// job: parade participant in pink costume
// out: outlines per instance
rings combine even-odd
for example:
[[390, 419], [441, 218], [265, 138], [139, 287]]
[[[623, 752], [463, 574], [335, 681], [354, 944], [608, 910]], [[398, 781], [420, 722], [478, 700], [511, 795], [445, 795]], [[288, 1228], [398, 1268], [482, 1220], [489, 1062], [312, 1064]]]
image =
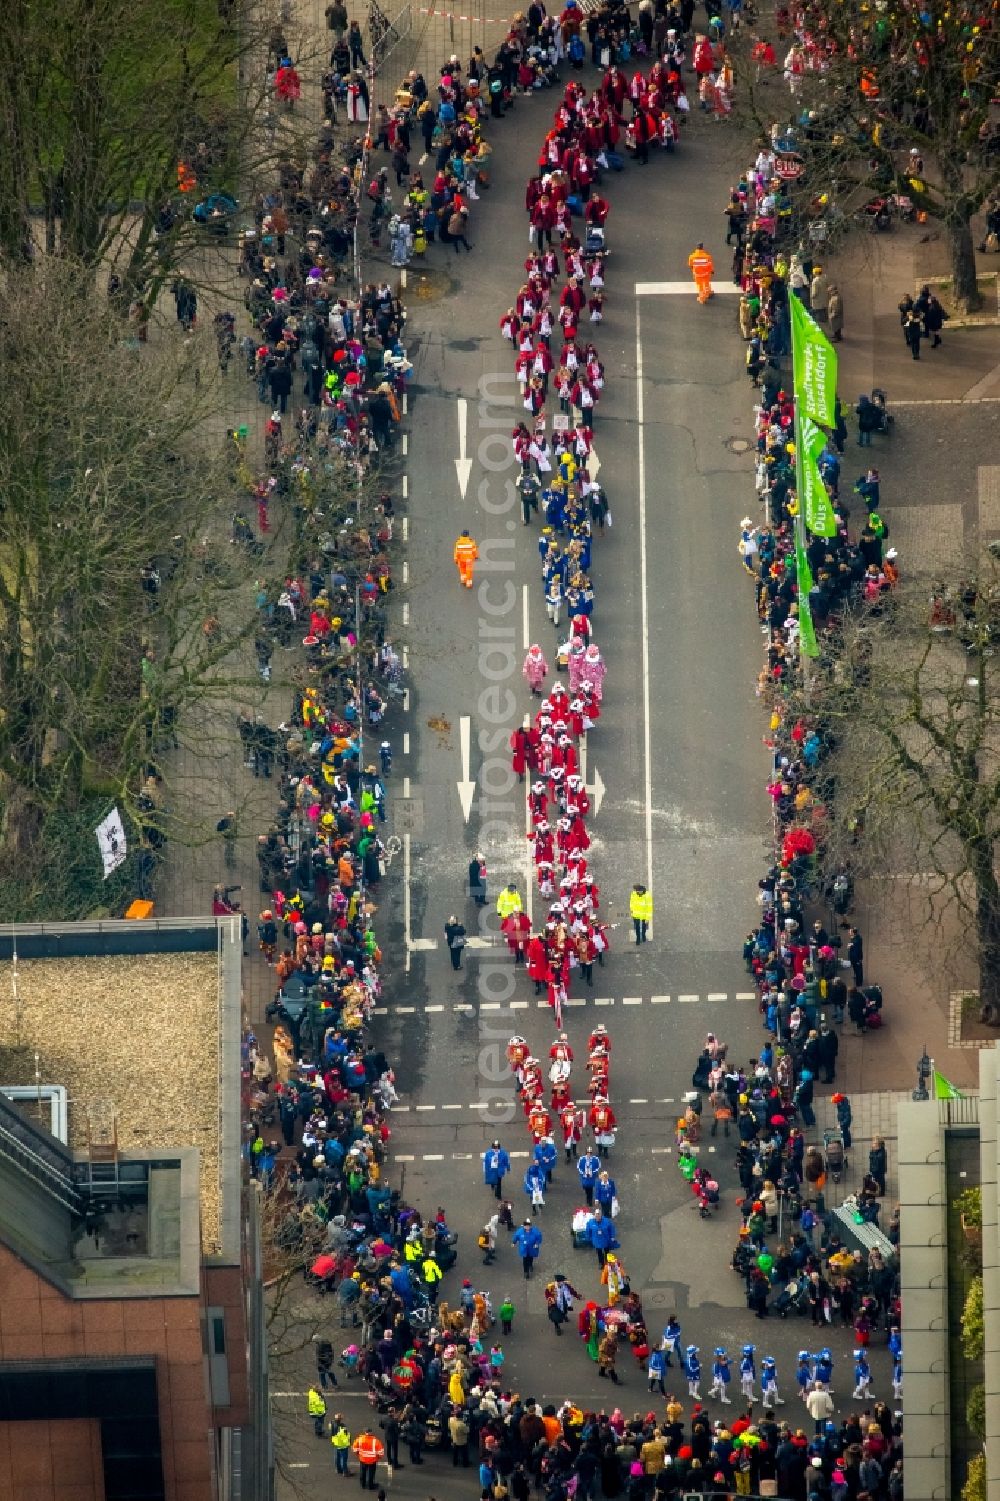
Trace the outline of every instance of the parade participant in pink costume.
[[549, 667], [540, 647], [536, 644], [532, 644], [529, 648], [524, 660], [523, 669], [523, 675], [528, 684], [532, 694], [540, 693], [543, 682], [549, 671]]
[[586, 644], [581, 638], [574, 638], [570, 643], [568, 657], [568, 675], [571, 695], [576, 696], [584, 679], [583, 669], [585, 660]]
[[603, 696], [603, 684], [606, 668], [599, 649], [595, 643], [591, 642], [586, 648], [584, 656], [584, 662], [580, 672], [580, 683], [589, 682], [592, 686], [596, 700], [600, 703]]

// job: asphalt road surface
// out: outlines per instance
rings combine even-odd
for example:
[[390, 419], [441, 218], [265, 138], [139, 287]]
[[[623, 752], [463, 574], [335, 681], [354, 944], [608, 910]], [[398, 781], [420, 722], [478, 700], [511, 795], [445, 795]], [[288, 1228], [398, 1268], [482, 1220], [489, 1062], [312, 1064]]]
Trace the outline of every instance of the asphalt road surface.
[[[735, 135], [709, 120], [692, 119], [677, 155], [607, 176], [609, 266], [604, 324], [595, 331], [608, 382], [595, 424], [595, 444], [614, 524], [594, 545], [595, 635], [608, 664], [602, 717], [589, 737], [587, 783], [604, 788], [599, 812], [588, 817], [591, 865], [615, 928], [610, 956], [589, 992], [577, 985], [565, 1019], [582, 1084], [587, 1032], [602, 1020], [612, 1036], [611, 1096], [621, 1125], [610, 1163], [621, 1204], [622, 1257], [654, 1331], [673, 1309], [709, 1367], [713, 1346], [751, 1341], [777, 1358], [781, 1386], [792, 1388], [796, 1350], [821, 1334], [800, 1320], [755, 1322], [729, 1262], [739, 1223], [732, 1140], [705, 1144], [723, 1189], [719, 1215], [704, 1223], [676, 1166], [673, 1126], [706, 1030], [726, 1037], [736, 1058], [752, 1057], [762, 1032], [740, 954], [766, 852], [764, 721], [753, 692], [762, 657], [750, 586], [735, 553], [739, 519], [753, 510], [752, 407], [731, 294], [699, 307], [688, 280], [687, 255], [700, 238], [714, 255], [721, 289], [730, 266], [722, 208], [743, 164]], [[390, 974], [377, 1035], [396, 1066], [401, 1105], [393, 1117], [393, 1176], [426, 1215], [444, 1205], [462, 1253], [441, 1294], [454, 1303], [463, 1276], [518, 1305], [504, 1376], [522, 1395], [602, 1405], [612, 1396], [575, 1336], [556, 1340], [544, 1313], [543, 1282], [560, 1270], [587, 1296], [600, 1296], [595, 1255], [571, 1249], [570, 1216], [581, 1200], [575, 1169], [560, 1166], [539, 1223], [545, 1239], [533, 1283], [523, 1282], [518, 1255], [503, 1238], [496, 1263], [486, 1272], [474, 1241], [494, 1202], [483, 1186], [481, 1152], [497, 1135], [515, 1159], [507, 1190], [518, 1221], [529, 1207], [520, 1185], [531, 1144], [502, 1054], [516, 1030], [544, 1057], [555, 1033], [548, 1009], [496, 940], [495, 894], [511, 878], [526, 892], [523, 788], [509, 785], [507, 739], [531, 704], [520, 673], [525, 647], [537, 639], [552, 664], [557, 634], [543, 613], [536, 525], [524, 529], [511, 493], [517, 471], [508, 435], [523, 414], [499, 320], [520, 287], [528, 244], [522, 193], [557, 99], [549, 92], [524, 101], [494, 134], [493, 184], [476, 211], [471, 255], [439, 247], [407, 271], [412, 375], [405, 460], [405, 578], [396, 599], [399, 638], [407, 643], [408, 703], [393, 725], [392, 826], [405, 840], [386, 886], [380, 918]], [[407, 1495], [472, 1494], [477, 1481], [428, 1456], [427, 1466], [393, 1476], [393, 1492]], [[299, 1478], [308, 1494], [327, 1494], [333, 1456], [320, 1450], [303, 1420]], [[632, 943], [627, 894], [637, 879], [650, 884], [656, 905], [650, 943]], [[460, 589], [451, 548], [466, 525], [482, 551], [475, 590]], [[478, 848], [486, 857], [492, 898], [483, 919], [464, 893], [468, 861]], [[452, 972], [441, 929], [456, 912], [473, 936], [461, 973]], [[645, 1375], [624, 1355], [619, 1400], [626, 1410], [648, 1410]], [[850, 1406], [850, 1330], [823, 1333], [838, 1357], [837, 1404]], [[275, 1403], [302, 1412], [311, 1367], [305, 1361], [295, 1390]], [[881, 1348], [874, 1354], [875, 1394], [889, 1396], [888, 1364]], [[347, 1417], [356, 1424], [362, 1411], [356, 1382]], [[467, 819], [460, 792], [465, 777], [474, 785]], [[469, 766], [463, 769], [463, 718], [468, 719]], [[670, 1390], [687, 1393], [674, 1371]]]

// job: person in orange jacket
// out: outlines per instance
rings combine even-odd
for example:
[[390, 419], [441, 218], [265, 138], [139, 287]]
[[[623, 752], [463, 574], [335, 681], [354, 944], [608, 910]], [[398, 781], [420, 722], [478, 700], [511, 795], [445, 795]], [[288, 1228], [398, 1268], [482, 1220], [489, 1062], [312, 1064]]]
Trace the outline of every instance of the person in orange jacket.
[[463, 529], [455, 544], [454, 551], [454, 560], [458, 568], [461, 582], [466, 588], [472, 588], [474, 564], [479, 555], [477, 545], [467, 529]]
[[376, 1488], [376, 1470], [378, 1462], [385, 1457], [385, 1448], [382, 1442], [366, 1427], [361, 1434], [351, 1445], [352, 1450], [358, 1457], [360, 1472], [360, 1484], [362, 1489], [368, 1488], [372, 1490]]
[[688, 256], [688, 265], [692, 272], [697, 290], [697, 294], [699, 303], [706, 303], [713, 294], [711, 280], [714, 273], [714, 266], [711, 256], [705, 249], [703, 243], [699, 242], [694, 251]]

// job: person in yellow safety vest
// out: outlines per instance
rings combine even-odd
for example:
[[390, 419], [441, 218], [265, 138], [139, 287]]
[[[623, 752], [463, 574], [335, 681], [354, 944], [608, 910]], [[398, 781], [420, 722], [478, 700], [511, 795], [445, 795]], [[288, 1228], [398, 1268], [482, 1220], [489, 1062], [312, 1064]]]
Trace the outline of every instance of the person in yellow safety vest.
[[335, 1451], [336, 1472], [346, 1476], [350, 1473], [348, 1468], [349, 1454], [352, 1442], [351, 1435], [340, 1415], [336, 1414], [332, 1421], [332, 1428], [331, 1443]]
[[422, 1270], [425, 1288], [432, 1304], [436, 1302], [438, 1291], [438, 1285], [443, 1275], [442, 1269], [433, 1256], [427, 1256], [422, 1265]]
[[351, 1446], [352, 1450], [358, 1457], [360, 1469], [360, 1480], [361, 1488], [375, 1490], [376, 1470], [379, 1460], [383, 1458], [385, 1453], [384, 1445], [367, 1427]]
[[642, 883], [636, 883], [631, 891], [629, 908], [634, 927], [637, 945], [647, 941], [647, 927], [653, 916], [653, 900], [652, 895]]
[[471, 537], [468, 529], [463, 529], [455, 544], [454, 551], [454, 560], [458, 567], [461, 583], [468, 588], [472, 589], [474, 564], [479, 555], [477, 544]]
[[311, 1387], [307, 1395], [307, 1406], [308, 1414], [313, 1420], [316, 1437], [324, 1438], [325, 1434], [326, 1413], [327, 1409], [325, 1400], [319, 1390], [315, 1387]]
[[415, 1263], [420, 1260], [423, 1255], [423, 1247], [419, 1229], [415, 1232], [411, 1232], [404, 1243], [404, 1258], [407, 1263]]
[[703, 243], [699, 242], [694, 251], [688, 256], [688, 265], [692, 272], [696, 287], [699, 303], [706, 303], [713, 294], [711, 284], [711, 280], [714, 273], [714, 266], [711, 256], [705, 249]]
[[500, 893], [497, 900], [496, 909], [501, 921], [513, 914], [520, 913], [522, 909], [522, 901], [515, 882], [511, 882]]

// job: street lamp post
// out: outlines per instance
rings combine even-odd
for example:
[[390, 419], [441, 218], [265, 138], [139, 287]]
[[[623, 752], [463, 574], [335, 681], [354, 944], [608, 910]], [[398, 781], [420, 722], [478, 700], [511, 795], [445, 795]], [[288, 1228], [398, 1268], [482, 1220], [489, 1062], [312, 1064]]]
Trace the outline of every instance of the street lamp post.
[[912, 1092], [912, 1100], [917, 1101], [927, 1101], [930, 1097], [926, 1084], [927, 1080], [931, 1077], [933, 1069], [933, 1062], [928, 1055], [925, 1047], [922, 1055], [917, 1061], [917, 1086]]

